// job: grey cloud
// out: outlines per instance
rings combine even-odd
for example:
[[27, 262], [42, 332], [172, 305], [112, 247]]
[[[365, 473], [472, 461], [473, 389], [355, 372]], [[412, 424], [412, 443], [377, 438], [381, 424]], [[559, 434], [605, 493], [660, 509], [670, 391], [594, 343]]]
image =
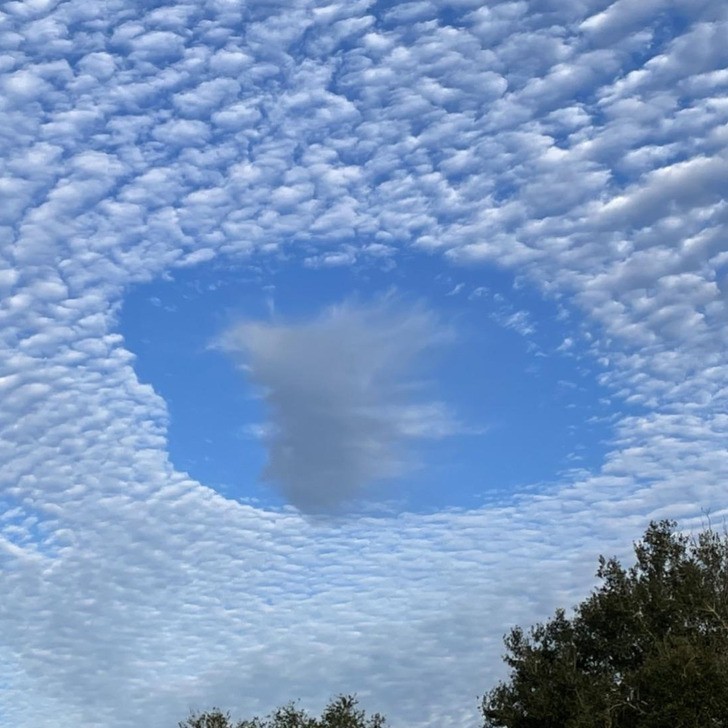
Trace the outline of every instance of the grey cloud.
[[261, 389], [271, 422], [261, 433], [269, 452], [264, 478], [274, 484], [293, 505], [306, 512], [327, 511], [363, 494], [369, 483], [397, 476], [413, 465], [406, 442], [423, 437], [441, 437], [454, 431], [457, 425], [440, 403], [418, 402], [421, 387], [412, 378], [425, 351], [448, 340], [449, 333], [430, 312], [420, 305], [407, 306], [388, 298], [371, 305], [343, 304], [330, 308], [312, 321], [289, 323], [243, 321], [233, 325], [216, 344], [240, 361], [251, 382]]

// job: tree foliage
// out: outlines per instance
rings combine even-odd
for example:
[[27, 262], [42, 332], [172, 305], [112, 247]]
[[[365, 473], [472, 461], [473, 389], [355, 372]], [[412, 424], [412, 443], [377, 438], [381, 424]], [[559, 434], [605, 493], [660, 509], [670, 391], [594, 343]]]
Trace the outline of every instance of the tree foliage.
[[627, 570], [615, 559], [600, 558], [597, 575], [602, 583], [568, 618], [562, 609], [548, 622], [534, 626], [527, 633], [517, 626], [505, 638], [510, 677], [483, 697], [482, 710], [485, 728], [705, 728], [728, 728], [728, 538], [708, 529], [692, 540], [678, 533], [674, 521], [652, 522], [641, 541], [635, 545], [636, 563]]
[[368, 717], [365, 712], [359, 708], [357, 699], [349, 695], [341, 695], [329, 701], [320, 718], [313, 717], [292, 703], [282, 706], [265, 718], [256, 718], [234, 722], [228, 713], [224, 713], [217, 708], [201, 713], [193, 713], [184, 721], [179, 723], [179, 728], [383, 728], [385, 720], [380, 714], [376, 713]]

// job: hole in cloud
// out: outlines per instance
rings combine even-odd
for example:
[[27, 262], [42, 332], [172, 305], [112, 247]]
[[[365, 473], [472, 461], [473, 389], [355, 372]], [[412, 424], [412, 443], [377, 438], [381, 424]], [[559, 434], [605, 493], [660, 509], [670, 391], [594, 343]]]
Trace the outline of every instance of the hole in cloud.
[[165, 399], [169, 412], [168, 448], [173, 465], [224, 495], [271, 509], [292, 504], [312, 512], [345, 506], [345, 512], [430, 512], [450, 507], [474, 508], [499, 493], [510, 493], [531, 485], [562, 479], [567, 472], [598, 469], [611, 436], [612, 409], [575, 317], [501, 271], [484, 267], [443, 270], [441, 262], [416, 255], [400, 266], [319, 267], [265, 264], [236, 267], [213, 260], [130, 290], [121, 312], [120, 329], [130, 350], [136, 354], [136, 374]]

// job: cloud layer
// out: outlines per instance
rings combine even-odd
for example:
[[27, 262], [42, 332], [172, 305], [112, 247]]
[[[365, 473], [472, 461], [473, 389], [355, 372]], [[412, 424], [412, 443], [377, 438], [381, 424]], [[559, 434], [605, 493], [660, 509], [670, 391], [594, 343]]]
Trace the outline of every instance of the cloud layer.
[[[728, 338], [726, 222], [728, 9], [722, 0], [492, 2], [452, 0], [446, 10], [426, 0], [388, 7], [368, 0], [275, 2], [48, 1], [3, 3], [0, 15], [3, 54], [0, 83], [0, 499], [0, 727], [55, 728], [174, 724], [192, 706], [222, 704], [249, 714], [296, 697], [317, 709], [334, 690], [354, 690], [398, 725], [475, 726], [475, 699], [500, 672], [500, 635], [513, 623], [541, 619], [555, 606], [572, 604], [590, 584], [596, 553], [623, 550], [652, 517], [675, 516], [699, 526], [702, 509], [723, 516], [728, 476]], [[569, 338], [585, 340], [603, 367], [617, 434], [602, 468], [463, 511], [326, 525], [232, 503], [173, 469], [166, 456], [166, 404], [137, 378], [114, 317], [128, 285], [216, 257], [254, 264], [264, 257], [319, 266], [408, 264], [420, 253], [449, 264], [508, 266], [523, 285], [536, 285], [560, 303]], [[574, 325], [573, 308], [588, 320]]]
[[448, 334], [433, 314], [418, 306], [406, 307], [390, 298], [368, 306], [346, 303], [330, 309], [313, 321], [294, 324], [239, 322], [222, 336], [218, 345], [241, 361], [251, 382], [260, 388], [271, 418], [263, 430], [269, 458], [264, 477], [277, 486], [291, 503], [305, 512], [326, 512], [362, 494], [371, 483], [399, 475], [414, 465], [406, 448], [407, 440], [429, 436], [441, 437], [454, 432], [455, 422], [440, 403], [422, 401], [421, 385], [414, 378], [425, 353], [446, 340]]

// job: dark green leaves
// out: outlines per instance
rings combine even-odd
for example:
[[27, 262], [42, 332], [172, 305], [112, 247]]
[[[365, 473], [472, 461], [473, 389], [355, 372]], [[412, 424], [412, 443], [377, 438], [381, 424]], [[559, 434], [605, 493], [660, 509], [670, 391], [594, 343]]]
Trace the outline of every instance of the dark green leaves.
[[642, 541], [635, 546], [636, 564], [625, 570], [617, 560], [601, 558], [597, 574], [603, 583], [567, 618], [561, 609], [548, 623], [535, 625], [527, 634], [517, 627], [506, 637], [506, 662], [511, 669], [510, 679], [489, 692], [481, 703], [485, 728], [660, 728], [664, 726], [728, 728], [728, 539], [708, 530], [692, 540], [675, 532], [674, 522], [651, 523]]
[[330, 701], [320, 718], [311, 717], [303, 710], [291, 703], [277, 709], [266, 718], [262, 719], [256, 717], [252, 719], [233, 722], [228, 713], [223, 713], [217, 709], [202, 713], [191, 715], [186, 721], [179, 723], [179, 728], [383, 728], [385, 720], [379, 713], [367, 718], [365, 711], [358, 708], [358, 702], [355, 697], [342, 695]]

